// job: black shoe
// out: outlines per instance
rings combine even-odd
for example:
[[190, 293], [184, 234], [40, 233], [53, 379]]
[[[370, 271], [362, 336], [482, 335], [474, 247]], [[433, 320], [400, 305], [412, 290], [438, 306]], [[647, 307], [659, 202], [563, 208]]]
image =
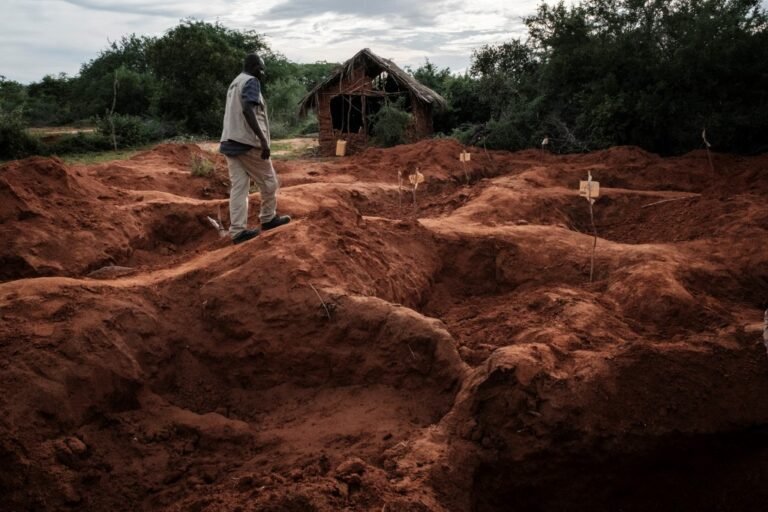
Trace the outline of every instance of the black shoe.
[[291, 217], [286, 215], [281, 216], [276, 214], [270, 222], [262, 223], [261, 226], [262, 230], [266, 231], [286, 224], [291, 221]]
[[239, 244], [249, 240], [256, 237], [260, 234], [260, 229], [247, 229], [242, 231], [232, 239], [233, 244]]

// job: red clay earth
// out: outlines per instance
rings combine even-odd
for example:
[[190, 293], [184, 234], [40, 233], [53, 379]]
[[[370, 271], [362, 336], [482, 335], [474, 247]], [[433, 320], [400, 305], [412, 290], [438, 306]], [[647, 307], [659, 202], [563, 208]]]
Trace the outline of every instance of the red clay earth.
[[[276, 162], [283, 184], [279, 209], [296, 217], [293, 223], [237, 247], [218, 237], [204, 216], [226, 215], [226, 166], [219, 155], [211, 177], [191, 177], [190, 158], [204, 154], [197, 146], [164, 145], [125, 161], [91, 166], [69, 166], [56, 159], [32, 158], [0, 166], [0, 509], [4, 511], [481, 511], [763, 511], [768, 497], [768, 361], [759, 333], [768, 294], [768, 157], [713, 156], [714, 171], [703, 151], [667, 160], [628, 146], [584, 155], [557, 156], [535, 151], [504, 153], [475, 148], [467, 170], [458, 160], [459, 143], [436, 139], [342, 159]], [[595, 210], [598, 235], [594, 283], [588, 281], [592, 237], [586, 202], [575, 190], [589, 170], [602, 186]], [[418, 169], [427, 177], [414, 199], [409, 189], [398, 192], [397, 173]]]

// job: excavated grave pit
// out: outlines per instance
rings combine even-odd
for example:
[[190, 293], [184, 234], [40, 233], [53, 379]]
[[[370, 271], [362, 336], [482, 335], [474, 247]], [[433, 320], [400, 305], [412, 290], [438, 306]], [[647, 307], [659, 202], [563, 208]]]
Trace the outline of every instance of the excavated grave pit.
[[[186, 189], [174, 180], [192, 150], [163, 147], [122, 165], [139, 170], [115, 178], [116, 167], [70, 170], [55, 161], [32, 162], [41, 188], [55, 195], [46, 178], [67, 184], [56, 208], [74, 207], [85, 215], [90, 190], [116, 204], [129, 221], [123, 235], [108, 239], [105, 248], [129, 247], [108, 260], [78, 235], [69, 243], [76, 257], [51, 250], [52, 275], [79, 276], [89, 261], [136, 264], [136, 274], [108, 281], [58, 278], [32, 279], [40, 260], [2, 255], [21, 269], [0, 286], [3, 411], [0, 456], [9, 463], [0, 472], [0, 495], [18, 509], [151, 510], [532, 510], [760, 510], [767, 497], [758, 484], [766, 477], [768, 365], [755, 328], [765, 304], [766, 207], [749, 160], [734, 159], [733, 195], [707, 193], [711, 178], [702, 155], [667, 161], [628, 147], [565, 158], [533, 152], [494, 153], [470, 170], [470, 185], [464, 185], [451, 141], [431, 141], [339, 161], [289, 163], [281, 199], [297, 222], [239, 248], [223, 243], [201, 219], [224, 202], [200, 200], [201, 182]], [[37, 219], [58, 226], [16, 166], [5, 175], [18, 200], [2, 215], [6, 229]], [[586, 204], [572, 189], [588, 168], [607, 188], [595, 206], [599, 235], [594, 283], [589, 284], [590, 229]], [[451, 169], [421, 189], [416, 210], [400, 204], [392, 169], [418, 165], [428, 174]], [[61, 216], [60, 229], [107, 225], [95, 215]], [[682, 193], [703, 195], [642, 208]]]

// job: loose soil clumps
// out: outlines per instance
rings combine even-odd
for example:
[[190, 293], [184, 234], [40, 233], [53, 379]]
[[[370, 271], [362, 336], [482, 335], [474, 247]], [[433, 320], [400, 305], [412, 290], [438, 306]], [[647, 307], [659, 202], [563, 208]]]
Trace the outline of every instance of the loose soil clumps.
[[[666, 159], [629, 146], [583, 155], [558, 156], [534, 150], [510, 153], [463, 147], [454, 140], [432, 140], [385, 150], [371, 149], [350, 158], [276, 161], [283, 184], [279, 210], [293, 215], [294, 222], [236, 247], [210, 227], [207, 216], [228, 221], [225, 161], [192, 145], [163, 145], [125, 161], [72, 167], [57, 159], [31, 158], [0, 166], [0, 359], [0, 503], [9, 510], [304, 511], [369, 510], [373, 511], [762, 510], [768, 494], [759, 483], [768, 477], [768, 361], [761, 341], [763, 312], [768, 305], [768, 191], [764, 180], [767, 158], [714, 155], [712, 169], [704, 152]], [[594, 279], [589, 280], [593, 236], [586, 201], [578, 196], [578, 182], [590, 172], [602, 187], [594, 209], [598, 235]], [[191, 176], [190, 159], [209, 158], [215, 167], [210, 176]], [[407, 175], [419, 170], [425, 176], [414, 201]], [[257, 193], [248, 221], [258, 223]], [[466, 166], [457, 157], [464, 148], [473, 153]]]

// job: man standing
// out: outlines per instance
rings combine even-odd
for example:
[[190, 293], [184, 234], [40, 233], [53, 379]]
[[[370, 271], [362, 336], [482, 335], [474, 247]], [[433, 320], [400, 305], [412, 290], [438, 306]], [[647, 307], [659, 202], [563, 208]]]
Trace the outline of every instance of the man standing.
[[276, 211], [276, 196], [279, 185], [270, 157], [270, 135], [267, 109], [261, 90], [265, 67], [263, 59], [254, 52], [245, 57], [242, 71], [230, 84], [227, 95], [222, 135], [220, 141], [220, 152], [226, 156], [231, 184], [229, 205], [230, 209], [230, 233], [233, 243], [238, 244], [258, 236], [260, 232], [259, 228], [247, 229], [248, 207], [250, 185], [251, 179], [259, 187], [261, 198], [260, 220], [262, 230], [268, 230], [290, 222], [290, 217], [278, 215]]

